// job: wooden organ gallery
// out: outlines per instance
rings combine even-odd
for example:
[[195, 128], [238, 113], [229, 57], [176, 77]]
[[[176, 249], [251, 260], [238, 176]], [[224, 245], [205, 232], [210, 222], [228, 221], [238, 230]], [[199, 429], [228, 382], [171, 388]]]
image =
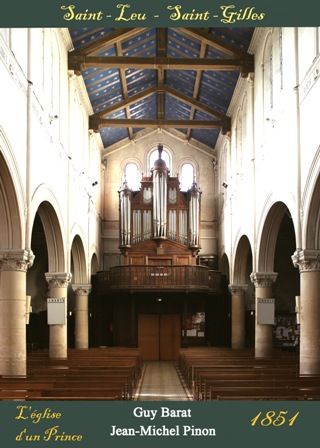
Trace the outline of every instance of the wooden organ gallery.
[[126, 178], [119, 190], [119, 247], [123, 257], [123, 265], [111, 267], [108, 273], [99, 272], [97, 276], [98, 291], [108, 291], [106, 299], [109, 304], [107, 313], [111, 317], [108, 326], [112, 328], [112, 343], [119, 345], [139, 346], [145, 359], [177, 360], [180, 346], [206, 345], [206, 319], [210, 321], [210, 308], [208, 304], [220, 291], [220, 273], [197, 256], [200, 249], [200, 236], [201, 190], [194, 179], [191, 187], [186, 191], [181, 191], [178, 176], [172, 177], [166, 163], [162, 158], [163, 145], [158, 143], [158, 157], [153, 166], [149, 177], [142, 177], [140, 190], [134, 191], [129, 187]]

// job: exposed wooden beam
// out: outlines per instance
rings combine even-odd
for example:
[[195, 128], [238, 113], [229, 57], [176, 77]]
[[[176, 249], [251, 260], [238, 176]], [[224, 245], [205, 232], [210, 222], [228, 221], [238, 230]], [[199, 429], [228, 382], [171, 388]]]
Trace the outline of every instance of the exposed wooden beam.
[[117, 28], [112, 32], [87, 44], [82, 45], [81, 48], [76, 49], [71, 53], [74, 55], [83, 55], [96, 54], [113, 45], [126, 39], [129, 39], [138, 35], [148, 28]]
[[[125, 100], [128, 98], [128, 93], [126, 77], [125, 69], [120, 67], [119, 71], [120, 77], [120, 82], [122, 91], [122, 95]], [[121, 42], [117, 41], [119, 42], [116, 42], [117, 55], [122, 57], [123, 55]], [[127, 104], [125, 107], [126, 113], [126, 117], [127, 119], [131, 119], [130, 105]], [[133, 138], [133, 132], [132, 127], [129, 127], [128, 130], [129, 135], [129, 139], [132, 140]]]
[[[165, 73], [163, 68], [159, 67], [157, 71], [157, 115], [158, 119], [164, 119], [164, 85]], [[167, 33], [166, 28], [157, 28], [157, 57], [166, 57], [167, 41]]]
[[178, 99], [192, 107], [193, 107], [206, 113], [209, 115], [214, 117], [218, 119], [224, 119], [225, 117], [224, 115], [205, 105], [200, 102], [199, 101], [185, 95], [165, 85], [164, 89], [165, 93], [166, 93]]
[[[213, 117], [217, 119], [223, 120], [228, 118], [219, 112], [204, 104], [179, 92], [174, 89], [164, 85], [163, 89], [164, 93], [168, 94], [172, 96], [194, 108], [200, 110]], [[148, 97], [157, 92], [157, 86], [153, 86], [141, 92], [117, 103], [93, 115], [93, 117], [100, 118], [115, 112]]]
[[148, 119], [108, 119], [98, 118], [91, 116], [89, 120], [89, 126], [91, 130], [98, 131], [103, 128], [114, 127], [120, 128], [122, 127], [145, 128], [160, 128], [165, 129], [170, 128], [187, 129], [191, 128], [200, 129], [220, 129], [225, 123], [221, 120], [217, 121], [211, 120], [168, 120], [154, 119], [156, 120]]
[[93, 115], [98, 118], [102, 118], [103, 116], [108, 115], [115, 112], [125, 108], [127, 106], [128, 106], [148, 97], [157, 92], [157, 87], [155, 86], [151, 86], [153, 87], [148, 88], [143, 91], [129, 97], [121, 101], [120, 101], [113, 105]]
[[234, 59], [181, 58], [163, 57], [120, 57], [78, 56], [71, 53], [69, 55], [69, 69], [77, 71], [88, 68], [131, 68], [174, 70], [210, 70], [219, 71], [223, 70], [236, 71], [247, 74], [254, 71], [253, 58], [251, 55]]
[[245, 52], [237, 48], [218, 38], [212, 34], [200, 28], [182, 28], [181, 31], [193, 38], [197, 39], [201, 42], [206, 44], [230, 56], [239, 56]]
[[[197, 71], [194, 86], [193, 99], [197, 100], [199, 92], [201, 83], [202, 75], [202, 71]], [[207, 45], [204, 41], [201, 44], [199, 56], [201, 58], [205, 57], [205, 56]], [[190, 120], [194, 119], [196, 109], [194, 105], [192, 105], [189, 118]], [[191, 133], [192, 131], [193, 130], [189, 129], [187, 130], [186, 139], [189, 141], [191, 137]]]

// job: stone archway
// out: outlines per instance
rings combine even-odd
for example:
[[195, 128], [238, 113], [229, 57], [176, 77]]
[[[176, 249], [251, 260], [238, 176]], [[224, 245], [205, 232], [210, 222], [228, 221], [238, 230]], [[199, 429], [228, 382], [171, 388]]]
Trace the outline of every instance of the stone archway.
[[309, 188], [306, 192], [310, 198], [307, 203], [305, 225], [303, 229], [303, 242], [305, 249], [297, 248], [292, 258], [294, 265], [299, 268], [300, 276], [300, 375], [320, 375], [320, 303], [319, 299], [320, 283], [320, 211], [319, 207], [320, 195], [320, 176], [318, 176], [312, 185], [309, 183]]
[[233, 279], [229, 286], [230, 291], [232, 296], [231, 301], [232, 305], [231, 320], [231, 345], [233, 349], [241, 349], [245, 347], [246, 343], [246, 304], [250, 305], [252, 309], [253, 307], [251, 303], [252, 289], [250, 279], [250, 275], [252, 271], [252, 252], [250, 243], [248, 237], [244, 235], [239, 240], [235, 255], [233, 269]]
[[[31, 240], [44, 258], [44, 262], [40, 268], [41, 274], [45, 277], [48, 287], [48, 299], [58, 299], [60, 303], [64, 303], [65, 313], [65, 318], [64, 323], [60, 324], [51, 323], [49, 326], [49, 356], [52, 358], [67, 358], [67, 303], [68, 297], [67, 290], [71, 277], [70, 272], [67, 272], [66, 265], [67, 267], [66, 259], [65, 242], [63, 237], [61, 216], [59, 217], [55, 207], [52, 204], [50, 200], [51, 195], [49, 190], [43, 188], [38, 193], [43, 200], [40, 203], [35, 214]], [[43, 238], [43, 242], [42, 246], [37, 242], [37, 238]], [[37, 198], [37, 193], [34, 198], [34, 204]], [[43, 254], [46, 249], [47, 255]], [[37, 234], [41, 230], [41, 235]], [[45, 243], [46, 247], [42, 247]]]
[[[259, 304], [264, 301], [266, 304], [269, 299], [275, 299], [275, 305], [279, 307], [281, 296], [288, 287], [285, 282], [294, 275], [294, 271], [291, 267], [290, 252], [295, 246], [296, 239], [294, 226], [289, 209], [283, 202], [275, 202], [270, 208], [265, 218], [258, 243], [257, 262], [257, 270], [251, 273], [251, 280], [255, 287], [256, 316], [255, 339], [255, 353], [256, 357], [268, 357], [272, 356], [273, 346], [273, 322], [264, 323], [259, 314]], [[286, 238], [290, 232], [290, 249], [288, 249]], [[292, 293], [292, 304], [294, 301], [294, 293]], [[275, 267], [278, 267], [279, 272], [275, 272]], [[285, 259], [280, 260], [284, 255]]]
[[26, 376], [26, 370], [26, 273], [33, 262], [34, 256], [30, 248], [24, 249], [23, 212], [13, 177], [18, 173], [12, 173], [4, 155], [0, 152], [0, 269], [1, 273], [0, 278], [0, 374], [8, 376]]
[[89, 345], [89, 324], [88, 320], [89, 316], [89, 306], [88, 297], [91, 290], [91, 284], [89, 281], [89, 276], [85, 252], [82, 240], [79, 235], [75, 235], [71, 247], [71, 267], [73, 279], [72, 288], [75, 295], [74, 300], [74, 315], [75, 313], [74, 324], [75, 348], [88, 349]]

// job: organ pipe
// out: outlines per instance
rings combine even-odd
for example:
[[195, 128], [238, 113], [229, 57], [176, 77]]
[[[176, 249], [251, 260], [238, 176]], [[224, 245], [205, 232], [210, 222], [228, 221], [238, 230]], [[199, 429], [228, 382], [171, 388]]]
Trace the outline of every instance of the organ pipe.
[[123, 249], [123, 254], [128, 255], [126, 249], [152, 239], [156, 241], [159, 248], [165, 238], [180, 243], [192, 250], [193, 255], [197, 253], [200, 248], [200, 210], [202, 192], [194, 180], [191, 187], [187, 193], [179, 190], [179, 177], [170, 177], [169, 170], [161, 156], [163, 148], [159, 143], [158, 148], [159, 155], [152, 168], [150, 177], [143, 177], [141, 181], [141, 188], [139, 192], [134, 192], [129, 188], [126, 179], [119, 191], [120, 235], [120, 242], [119, 247]]
[[126, 180], [125, 180], [122, 187], [119, 191], [120, 215], [120, 247], [131, 247], [131, 200], [132, 190], [128, 186]]
[[152, 169], [153, 175], [153, 237], [156, 239], [161, 238], [165, 239], [167, 232], [167, 181], [168, 169], [165, 162], [161, 157], [163, 146], [158, 144], [159, 157], [156, 161]]
[[190, 190], [189, 191], [189, 236], [190, 234], [189, 245], [191, 247], [199, 247], [199, 243], [200, 211], [200, 202], [202, 193], [200, 189], [197, 185], [195, 181], [194, 181]]

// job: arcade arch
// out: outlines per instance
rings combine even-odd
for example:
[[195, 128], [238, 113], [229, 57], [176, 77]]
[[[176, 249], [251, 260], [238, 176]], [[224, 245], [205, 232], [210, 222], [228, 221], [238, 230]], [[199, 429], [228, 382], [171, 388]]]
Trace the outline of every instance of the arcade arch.
[[[34, 256], [30, 248], [25, 249], [22, 228], [23, 214], [20, 205], [21, 201], [16, 192], [14, 177], [18, 172], [12, 173], [5, 158], [4, 153], [0, 152], [0, 307], [1, 311], [0, 316], [0, 375], [19, 375], [24, 376], [26, 372], [26, 271], [33, 265]], [[1, 148], [2, 137], [0, 143]]]

